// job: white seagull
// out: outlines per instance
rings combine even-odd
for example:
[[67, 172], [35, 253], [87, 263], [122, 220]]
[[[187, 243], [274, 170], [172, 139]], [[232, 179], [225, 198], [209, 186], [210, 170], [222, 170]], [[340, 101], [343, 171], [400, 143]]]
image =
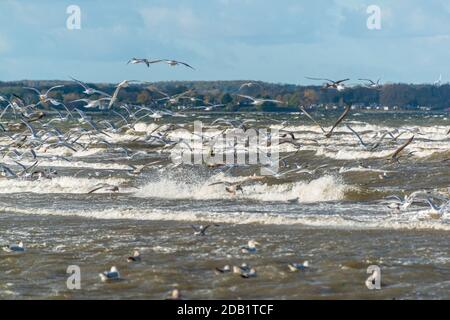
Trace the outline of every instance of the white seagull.
[[416, 191], [412, 193], [409, 195], [405, 195], [403, 199], [396, 195], [392, 195], [385, 198], [386, 200], [389, 199], [395, 200], [394, 201], [388, 204], [388, 207], [392, 209], [401, 210], [405, 210], [409, 208], [416, 200], [419, 196], [427, 196], [427, 191], [423, 191], [419, 190], [421, 191]]
[[110, 97], [110, 95], [102, 91], [92, 88], [91, 88], [81, 81], [78, 80], [72, 77], [69, 77], [78, 84], [83, 87], [84, 90], [83, 93], [88, 95], [97, 94], [98, 94]]
[[290, 270], [290, 271], [294, 272], [301, 271], [305, 271], [308, 267], [309, 269], [309, 263], [310, 262], [306, 261], [302, 263], [289, 263], [288, 266]]
[[256, 274], [256, 269], [254, 268], [250, 268], [250, 270], [241, 272], [240, 276], [243, 278], [251, 278], [256, 277], [257, 273]]
[[110, 101], [111, 99], [112, 98], [103, 97], [105, 98], [100, 98], [96, 100], [92, 100], [86, 99], [84, 98], [71, 101], [71, 103], [79, 102], [83, 102], [87, 104], [82, 107], [87, 108], [92, 108], [101, 107], [102, 105], [102, 101]]
[[64, 85], [56, 85], [58, 86], [54, 86], [49, 89], [43, 94], [37, 89], [36, 88], [28, 87], [24, 87], [24, 89], [32, 90], [33, 91], [37, 93], [41, 102], [44, 103], [49, 99], [48, 96], [49, 93], [53, 90], [59, 88], [64, 87]]
[[128, 87], [130, 83], [137, 82], [141, 82], [143, 81], [133, 80], [123, 80], [123, 81], [119, 83], [116, 87], [116, 90], [115, 90], [108, 106], [108, 109], [110, 109], [113, 105], [116, 102], [119, 91], [123, 88], [124, 88]]
[[260, 86], [258, 87], [262, 88], [261, 84], [260, 84], [256, 82], [246, 82], [248, 83], [244, 83], [239, 87], [239, 91], [240, 91], [244, 88], [246, 87], [251, 88], [249, 87]]
[[8, 253], [15, 252], [24, 252], [25, 250], [24, 246], [22, 241], [21, 241], [17, 244], [12, 244], [5, 246], [2, 249], [6, 252], [10, 252]]
[[336, 81], [330, 79], [322, 78], [318, 78], [306, 77], [307, 79], [314, 80], [318, 80], [327, 81], [327, 82], [323, 84], [323, 89], [326, 89], [333, 88], [339, 91], [342, 91], [346, 89], [344, 82], [345, 82], [351, 79], [348, 78]]
[[231, 272], [231, 268], [230, 265], [226, 265], [222, 268], [215, 267], [217, 268], [215, 268], [215, 272], [218, 274], [224, 273], [228, 273]]
[[253, 105], [258, 106], [262, 105], [267, 102], [270, 102], [278, 104], [283, 104], [283, 102], [278, 100], [271, 99], [267, 99], [255, 98], [250, 96], [244, 95], [237, 95], [240, 97], [245, 98], [251, 100], [250, 104]]
[[139, 251], [138, 250], [134, 250], [133, 255], [128, 257], [127, 260], [129, 262], [140, 262], [141, 260], [141, 255]]
[[162, 62], [167, 64], [171, 66], [183, 65], [189, 68], [194, 69], [192, 66], [184, 62], [179, 61], [175, 60], [164, 59], [160, 59], [160, 60], [149, 61], [150, 64], [158, 63]]
[[358, 79], [358, 80], [367, 82], [364, 85], [365, 87], [374, 89], [378, 89], [382, 88], [382, 84], [381, 86], [380, 81], [382, 79], [379, 79], [375, 82], [370, 79], [362, 78]]
[[256, 245], [260, 245], [260, 243], [256, 242], [258, 241], [250, 240], [249, 239], [248, 244], [249, 245], [241, 247], [241, 252], [244, 253], [256, 253], [257, 249], [256, 250]]
[[147, 65], [147, 67], [150, 67], [150, 61], [147, 59], [134, 58], [130, 59], [127, 63], [128, 64], [139, 64], [143, 63]]
[[102, 282], [111, 281], [115, 281], [120, 280], [120, 274], [118, 270], [114, 265], [113, 267], [111, 267], [110, 271], [104, 271], [104, 272], [99, 274], [100, 277]]

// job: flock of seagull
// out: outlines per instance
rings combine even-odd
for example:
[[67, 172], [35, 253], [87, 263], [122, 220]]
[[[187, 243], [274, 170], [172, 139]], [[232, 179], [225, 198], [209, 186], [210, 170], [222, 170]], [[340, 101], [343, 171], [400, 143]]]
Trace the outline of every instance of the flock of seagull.
[[[70, 79], [82, 89], [85, 97], [66, 103], [55, 98], [53, 93], [65, 85], [56, 85], [44, 91], [29, 87], [23, 88], [36, 94], [36, 101], [32, 103], [26, 102], [24, 98], [14, 95], [7, 97], [0, 95], [0, 105], [3, 109], [0, 115], [0, 151], [3, 161], [0, 165], [1, 175], [7, 179], [37, 181], [54, 178], [59, 173], [53, 168], [41, 168], [39, 164], [41, 160], [60, 160], [70, 162], [74, 159], [69, 156], [50, 154], [49, 150], [63, 148], [71, 152], [84, 151], [90, 148], [102, 146], [111, 152], [121, 154], [121, 158], [127, 160], [129, 175], [140, 175], [147, 168], [161, 168], [162, 159], [142, 165], [133, 164], [134, 160], [142, 159], [152, 153], [144, 151], [133, 151], [115, 144], [111, 139], [113, 134], [134, 130], [136, 124], [146, 119], [152, 119], [156, 122], [163, 117], [187, 117], [185, 112], [201, 109], [208, 112], [224, 105], [205, 102], [195, 96], [194, 89], [175, 95], [170, 95], [151, 85], [146, 88], [161, 96], [153, 100], [150, 105], [140, 105], [121, 102], [119, 98], [120, 91], [132, 84], [149, 84], [145, 81], [125, 80], [117, 84], [113, 93], [107, 93], [74, 78]], [[302, 146], [302, 141], [296, 136], [296, 132], [288, 130], [289, 122], [285, 121], [279, 131], [279, 144], [291, 144], [296, 150], [280, 159], [281, 168], [286, 170], [276, 171], [268, 165], [266, 171], [273, 174], [266, 176], [249, 176], [239, 182], [219, 181], [209, 185], [224, 185], [225, 191], [234, 196], [238, 191], [244, 193], [244, 185], [256, 181], [272, 178], [276, 179], [297, 174], [313, 174], [318, 170], [323, 169], [326, 165], [315, 167], [295, 164], [295, 168], [290, 168], [286, 160], [297, 154]], [[346, 128], [354, 135], [358, 144], [366, 151], [377, 152], [383, 146], [395, 146], [387, 160], [392, 163], [398, 163], [400, 159], [412, 157], [413, 153], [404, 151], [420, 132], [414, 132], [408, 129], [382, 132], [375, 135], [371, 141], [365, 141], [360, 134], [347, 124]], [[450, 199], [446, 196], [425, 191], [418, 191], [402, 198], [396, 195], [381, 200], [391, 209], [401, 213], [415, 203], [424, 203], [429, 205], [433, 215], [440, 217], [450, 211]], [[193, 148], [187, 140], [170, 137], [170, 133], [185, 126], [173, 124], [162, 124], [142, 137], [137, 137], [134, 141], [145, 145], [161, 155], [182, 143], [192, 150]], [[217, 151], [214, 147], [217, 137], [226, 132], [237, 129], [248, 130], [251, 126], [251, 120], [244, 120], [220, 118], [210, 124], [221, 127], [220, 133], [213, 137], [202, 136], [204, 147], [208, 146], [211, 157]], [[341, 115], [335, 120], [329, 130], [301, 106], [299, 108], [303, 115], [321, 130], [325, 138], [330, 138], [351, 112], [351, 106], [347, 105]], [[256, 269], [244, 263], [239, 266], [226, 265], [215, 269], [218, 274], [235, 273], [244, 278], [256, 277]], [[249, 82], [241, 85], [235, 95], [248, 101], [250, 105], [260, 105], [267, 103], [283, 104], [283, 101], [253, 97], [240, 93], [248, 88], [263, 86], [256, 82]], [[154, 60], [133, 58], [128, 61], [129, 64], [144, 64], [148, 67], [157, 63], [165, 63], [171, 66], [183, 66], [194, 69], [191, 65], [181, 61], [164, 59]], [[344, 90], [347, 78], [336, 81], [324, 78], [307, 78], [325, 81], [324, 89]], [[109, 281], [122, 279], [116, 267], [110, 269], [100, 274], [101, 281]], [[118, 185], [101, 184], [94, 187], [88, 194], [101, 190], [113, 193], [121, 191]], [[110, 118], [97, 121], [92, 114], [86, 112], [92, 109], [109, 110]], [[23, 242], [3, 246], [3, 251], [19, 253], [26, 251]], [[289, 263], [288, 268], [292, 271], [306, 271], [309, 267], [309, 261]], [[244, 254], [256, 253], [257, 241], [250, 240], [247, 245], [239, 249]], [[206, 236], [207, 228], [218, 225], [192, 226], [195, 236]], [[378, 90], [382, 87], [380, 80], [374, 81], [362, 78], [366, 87]], [[207, 162], [207, 167], [220, 168], [226, 173], [232, 168], [228, 165]], [[127, 261], [131, 263], [137, 263], [141, 261], [140, 251], [134, 251]], [[179, 298], [180, 294], [178, 290], [174, 290], [170, 298]], [[399, 144], [402, 135], [411, 135]], [[227, 147], [236, 152], [236, 145]], [[166, 166], [167, 169], [173, 168], [176, 164]], [[4, 163], [5, 158], [9, 160], [9, 164]], [[178, 106], [177, 112], [172, 110]], [[272, 138], [268, 134], [267, 141]], [[199, 102], [204, 104], [198, 107]]]

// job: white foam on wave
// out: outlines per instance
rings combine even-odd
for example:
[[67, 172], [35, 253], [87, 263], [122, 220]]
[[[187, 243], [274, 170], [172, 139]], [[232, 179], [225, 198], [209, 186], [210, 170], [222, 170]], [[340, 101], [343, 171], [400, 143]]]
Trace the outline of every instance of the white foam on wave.
[[178, 211], [163, 209], [129, 208], [115, 208], [100, 210], [83, 209], [75, 210], [60, 210], [36, 208], [0, 207], [0, 212], [34, 215], [67, 216], [77, 216], [85, 218], [104, 219], [108, 220], [121, 219], [156, 221], [212, 222], [216, 223], [278, 225], [301, 225], [320, 228], [332, 228], [360, 230], [374, 229], [415, 230], [435, 230], [450, 231], [450, 217], [444, 217], [440, 219], [432, 219], [421, 211], [414, 218], [412, 213], [406, 216], [386, 214], [382, 215], [368, 215], [358, 218], [340, 213], [332, 214], [316, 214], [312, 213], [286, 214], [281, 213], [233, 212], [191, 211]]
[[[81, 169], [86, 169], [109, 170], [129, 170], [129, 166], [116, 163], [107, 162], [101, 163], [103, 162], [95, 162], [75, 161], [55, 160], [38, 158], [38, 167], [66, 168]], [[13, 166], [17, 165], [10, 159], [3, 161], [3, 163], [9, 166]], [[35, 160], [32, 161], [28, 160], [26, 161], [22, 161], [21, 163], [27, 166], [31, 166]]]
[[338, 177], [327, 175], [314, 180], [271, 185], [255, 182], [243, 185], [243, 192], [237, 192], [235, 196], [227, 192], [224, 184], [214, 185], [209, 184], [219, 181], [239, 182], [243, 179], [238, 177], [224, 179], [224, 177], [205, 180], [195, 180], [187, 182], [182, 180], [172, 179], [164, 177], [156, 181], [149, 182], [137, 191], [134, 195], [138, 197], [151, 198], [176, 199], [194, 199], [199, 200], [222, 199], [228, 199], [232, 198], [241, 199], [249, 199], [261, 201], [288, 201], [298, 199], [299, 202], [315, 202], [343, 200], [345, 196], [345, 192], [351, 188], [343, 183]]
[[[19, 193], [28, 193], [51, 194], [80, 194], [88, 192], [101, 183], [113, 185], [119, 185], [125, 182], [125, 179], [113, 178], [107, 178], [103, 179], [95, 178], [79, 178], [64, 176], [60, 177], [56, 177], [52, 179], [44, 179], [32, 181], [12, 179], [0, 179], [0, 194]], [[98, 190], [96, 193], [103, 193], [101, 192], [109, 193], [109, 191]]]

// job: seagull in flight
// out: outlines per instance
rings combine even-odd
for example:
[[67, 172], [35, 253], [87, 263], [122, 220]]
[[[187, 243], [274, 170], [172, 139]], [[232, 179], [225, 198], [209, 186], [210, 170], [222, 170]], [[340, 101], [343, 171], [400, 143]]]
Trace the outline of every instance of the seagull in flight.
[[239, 191], [243, 194], [242, 182], [240, 183], [233, 183], [225, 181], [219, 181], [221, 182], [217, 182], [209, 184], [209, 186], [217, 185], [222, 184], [226, 186], [225, 189], [227, 192], [233, 195], [236, 195], [237, 191]]
[[385, 136], [389, 134], [389, 132], [384, 133], [378, 141], [374, 143], [370, 143], [364, 142], [360, 135], [352, 128], [348, 125], [345, 126], [358, 138], [359, 142], [360, 145], [367, 150], [372, 151], [378, 148], [385, 137]]
[[375, 83], [373, 80], [364, 78], [363, 78], [358, 79], [358, 80], [367, 82], [364, 85], [365, 87], [374, 89], [378, 89], [382, 88], [382, 84], [381, 86], [380, 81], [382, 79], [378, 79]]
[[246, 82], [248, 83], [244, 83], [239, 87], [239, 91], [240, 91], [244, 88], [248, 87], [249, 88], [256, 86], [260, 87], [261, 88], [262, 88], [261, 84], [260, 84], [256, 82]]
[[388, 160], [392, 161], [399, 162], [399, 154], [413, 141], [414, 137], [414, 135], [409, 139], [401, 146], [390, 156], [389, 155]]
[[306, 78], [311, 80], [315, 80], [328, 81], [323, 85], [323, 89], [326, 89], [333, 88], [339, 91], [342, 91], [346, 89], [344, 82], [345, 82], [351, 79], [348, 78], [336, 81], [330, 79], [324, 78], [320, 78], [306, 77]]
[[183, 65], [194, 70], [195, 70], [192, 66], [184, 62], [179, 61], [175, 60], [163, 59], [158, 59], [160, 60], [149, 61], [149, 64], [160, 63], [162, 62], [167, 64], [171, 66]]
[[415, 200], [419, 197], [427, 197], [428, 195], [426, 191], [419, 190], [414, 192], [409, 195], [405, 195], [403, 199], [396, 195], [392, 195], [385, 198], [386, 200], [391, 199], [395, 201], [391, 203], [388, 206], [389, 208], [399, 210], [405, 210], [409, 208], [414, 202], [419, 202]]
[[[199, 226], [191, 225], [191, 227], [194, 231], [194, 235], [199, 236], [205, 236], [206, 234], [206, 230], [210, 227], [214, 225], [207, 225], [205, 226], [201, 225]], [[217, 226], [219, 225], [215, 225], [213, 226]]]
[[49, 100], [48, 95], [51, 91], [55, 89], [64, 87], [64, 85], [56, 85], [58, 86], [54, 86], [49, 89], [43, 94], [38, 90], [38, 89], [30, 87], [24, 87], [24, 89], [32, 90], [33, 91], [37, 93], [42, 104]]
[[90, 194], [102, 189], [107, 191], [114, 192], [118, 192], [120, 187], [107, 184], [100, 184], [96, 186], [95, 185], [94, 189], [93, 189], [86, 193]]
[[237, 95], [237, 96], [251, 100], [250, 104], [253, 105], [258, 106], [262, 105], [267, 102], [270, 102], [278, 104], [283, 104], [283, 102], [278, 100], [268, 99], [255, 98], [250, 96], [244, 95]]
[[336, 121], [328, 133], [325, 130], [307, 111], [301, 106], [300, 109], [305, 115], [307, 117], [317, 125], [319, 126], [322, 131], [325, 135], [326, 138], [330, 138], [331, 137], [334, 130], [345, 118], [349, 112], [352, 106], [348, 105], [344, 111], [341, 115]]
[[426, 202], [428, 203], [430, 207], [431, 213], [440, 217], [450, 210], [450, 200], [449, 200], [445, 203], [444, 203], [440, 206], [438, 206], [432, 202], [430, 198], [426, 198]]
[[141, 64], [143, 63], [147, 65], [147, 67], [150, 67], [150, 61], [148, 59], [142, 58], [144, 59], [137, 58], [133, 58], [131, 59], [126, 63], [129, 64]]
[[72, 77], [70, 77], [72, 80], [78, 84], [83, 87], [84, 90], [83, 93], [88, 95], [97, 94], [103, 95], [109, 97], [110, 97], [110, 95], [102, 91], [92, 88], [90, 88], [87, 84]]
[[115, 90], [108, 106], [108, 109], [110, 109], [116, 101], [120, 90], [129, 86], [130, 83], [141, 83], [146, 81], [130, 80], [123, 80], [123, 81], [119, 83], [116, 87], [116, 90]]
[[87, 108], [92, 108], [101, 107], [102, 105], [102, 101], [107, 101], [112, 99], [110, 98], [109, 98], [106, 97], [95, 100], [91, 100], [83, 98], [84, 99], [78, 99], [70, 102], [72, 103], [79, 102], [83, 102], [87, 104], [82, 107]]

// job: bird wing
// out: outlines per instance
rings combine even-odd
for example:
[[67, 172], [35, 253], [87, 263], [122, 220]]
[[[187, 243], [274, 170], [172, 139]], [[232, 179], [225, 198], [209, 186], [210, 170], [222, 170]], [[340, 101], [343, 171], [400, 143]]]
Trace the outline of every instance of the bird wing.
[[270, 99], [263, 99], [260, 101], [268, 102], [272, 102], [282, 104], [283, 102], [278, 100]]
[[120, 86], [118, 86], [114, 92], [112, 97], [108, 106], [108, 108], [111, 108], [115, 102], [117, 98], [119, 92], [122, 87]]
[[334, 130], [345, 118], [350, 110], [350, 105], [347, 105], [346, 109], [344, 111], [341, 115], [337, 120], [331, 129], [326, 135], [327, 138], [331, 137], [332, 134]]
[[349, 80], [351, 79], [347, 78], [345, 79], [340, 80], [333, 82], [336, 84], [338, 84]]
[[70, 78], [81, 86], [86, 90], [89, 89], [84, 83], [72, 77], [70, 77]]
[[101, 185], [101, 186], [95, 188], [88, 192], [88, 194], [90, 194], [105, 187], [105, 185]]
[[27, 127], [30, 131], [32, 135], [32, 136], [36, 136], [36, 133], [33, 127], [27, 122], [23, 120], [21, 120]]
[[391, 159], [397, 159], [400, 152], [404, 149], [413, 141], [414, 137], [414, 135], [409, 139], [401, 146], [394, 152], [390, 158]]
[[320, 124], [307, 112], [306, 111], [303, 107], [300, 107], [300, 109], [305, 115], [306, 116], [317, 125], [319, 126], [323, 133], [327, 133], [326, 132]]
[[242, 95], [238, 94], [237, 96], [252, 100], [252, 101], [256, 101], [256, 99], [250, 96], [244, 95]]
[[55, 89], [60, 88], [65, 86], [63, 85], [56, 85], [58, 86], [54, 86], [47, 90], [46, 94], [44, 95], [48, 95], [48, 93]]
[[357, 80], [363, 81], [367, 81], [371, 83], [372, 84], [377, 84], [375, 82], [370, 79], [360, 78]]
[[192, 66], [184, 62], [182, 62], [176, 61], [176, 62], [181, 64], [194, 70], [195, 70]]
[[336, 82], [330, 79], [324, 78], [305, 77], [306, 78], [312, 80], [328, 81], [334, 83]]
[[357, 132], [348, 125], [346, 125], [349, 130], [359, 139], [360, 143], [364, 146], [366, 146], [366, 145], [362, 139]]
[[222, 181], [218, 181], [220, 182], [215, 182], [208, 185], [210, 186], [224, 184], [228, 186], [231, 184], [228, 182]]
[[29, 87], [24, 87], [24, 89], [33, 90], [34, 91], [39, 95], [41, 95], [41, 92], [35, 88]]

